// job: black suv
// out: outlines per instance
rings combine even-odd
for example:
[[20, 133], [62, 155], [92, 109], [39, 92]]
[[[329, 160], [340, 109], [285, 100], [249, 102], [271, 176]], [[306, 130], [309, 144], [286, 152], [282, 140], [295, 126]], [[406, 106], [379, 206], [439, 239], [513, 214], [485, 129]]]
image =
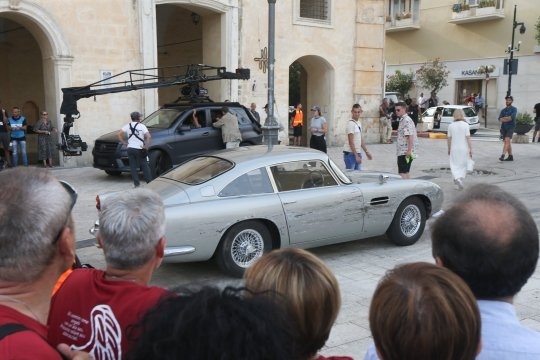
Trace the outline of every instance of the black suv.
[[[152, 138], [148, 156], [150, 167], [154, 178], [178, 164], [198, 155], [225, 148], [222, 138], [221, 129], [214, 128], [212, 124], [223, 106], [227, 106], [231, 112], [237, 116], [242, 137], [241, 146], [250, 145], [257, 145], [262, 143], [262, 133], [260, 125], [243, 105], [236, 102], [217, 103], [211, 102], [203, 103], [176, 104], [167, 104], [141, 121], [150, 131]], [[116, 131], [102, 136], [96, 140], [92, 151], [94, 167], [103, 170], [110, 175], [118, 175], [122, 172], [130, 172], [126, 146], [119, 143]], [[195, 109], [200, 127], [196, 128], [192, 126], [192, 117]]]

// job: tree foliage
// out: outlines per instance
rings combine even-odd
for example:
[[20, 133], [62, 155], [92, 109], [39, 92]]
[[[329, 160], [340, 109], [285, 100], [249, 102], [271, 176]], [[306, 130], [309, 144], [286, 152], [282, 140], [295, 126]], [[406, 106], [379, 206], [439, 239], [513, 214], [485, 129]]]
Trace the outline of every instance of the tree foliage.
[[450, 72], [440, 58], [433, 59], [435, 60], [430, 60], [423, 64], [420, 68], [416, 70], [416, 76], [417, 84], [423, 88], [428, 89], [433, 93], [437, 93], [444, 87], [448, 85], [447, 78]]
[[414, 74], [411, 72], [407, 74], [400, 71], [401, 70], [396, 70], [394, 74], [387, 76], [386, 89], [387, 92], [391, 91], [393, 92], [397, 92], [401, 95], [400, 97], [402, 100], [412, 87], [414, 83]]

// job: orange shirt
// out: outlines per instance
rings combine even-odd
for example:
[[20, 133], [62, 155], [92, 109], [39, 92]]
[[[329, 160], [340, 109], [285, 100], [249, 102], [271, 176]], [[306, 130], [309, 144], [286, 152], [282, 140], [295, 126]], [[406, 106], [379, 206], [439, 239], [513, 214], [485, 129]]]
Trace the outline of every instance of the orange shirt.
[[295, 115], [293, 119], [293, 127], [302, 125], [303, 121], [303, 114], [302, 110], [295, 110]]

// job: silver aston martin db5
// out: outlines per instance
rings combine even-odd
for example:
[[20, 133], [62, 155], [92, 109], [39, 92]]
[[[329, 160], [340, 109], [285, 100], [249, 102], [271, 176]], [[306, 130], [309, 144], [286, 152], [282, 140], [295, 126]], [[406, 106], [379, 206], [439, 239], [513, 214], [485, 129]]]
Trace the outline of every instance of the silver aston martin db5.
[[[222, 270], [234, 276], [241, 276], [246, 268], [264, 253], [276, 248], [287, 247], [308, 248], [384, 235], [398, 246], [413, 245], [422, 235], [427, 219], [441, 209], [444, 194], [438, 185], [424, 180], [403, 180], [396, 174], [358, 172], [351, 180], [325, 153], [311, 149], [275, 146], [270, 152], [266, 146], [249, 146], [217, 152], [193, 158], [152, 181], [147, 187], [159, 193], [166, 205], [167, 235], [166, 262], [188, 262], [215, 259]], [[106, 201], [106, 196], [97, 201]]]

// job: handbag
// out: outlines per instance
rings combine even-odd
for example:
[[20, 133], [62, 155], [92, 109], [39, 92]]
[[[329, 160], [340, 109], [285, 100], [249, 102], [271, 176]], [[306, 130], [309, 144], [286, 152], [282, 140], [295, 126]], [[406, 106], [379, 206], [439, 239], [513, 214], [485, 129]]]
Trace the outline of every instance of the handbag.
[[467, 170], [468, 172], [472, 172], [474, 169], [475, 161], [471, 158], [469, 157], [467, 160]]

